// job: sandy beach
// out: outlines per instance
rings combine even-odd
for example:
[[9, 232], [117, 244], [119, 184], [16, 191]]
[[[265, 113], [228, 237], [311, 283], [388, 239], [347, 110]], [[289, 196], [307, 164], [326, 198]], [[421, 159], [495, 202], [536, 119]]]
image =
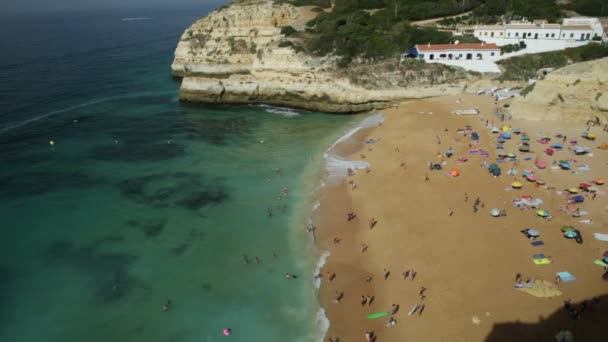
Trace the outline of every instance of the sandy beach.
[[[608, 243], [594, 239], [594, 233], [608, 233], [606, 185], [599, 185], [595, 196], [589, 192], [570, 194], [563, 190], [607, 175], [608, 151], [596, 148], [608, 138], [599, 126], [590, 130], [598, 136], [593, 142], [580, 137], [586, 125], [561, 127], [559, 122], [545, 123], [509, 120], [508, 113], [503, 124], [523, 130], [504, 143], [504, 151], [515, 153], [517, 162], [508, 159], [498, 164], [503, 174], [495, 178], [488, 172], [487, 164], [495, 163], [497, 134], [490, 133], [492, 124], [503, 127], [499, 117], [492, 114], [496, 108], [492, 96], [460, 95], [409, 102], [384, 112], [385, 120], [381, 126], [366, 130], [357, 136], [356, 150], [348, 151], [348, 159], [368, 161], [371, 170], [361, 170], [340, 185], [326, 188], [315, 217], [317, 240], [321, 248], [332, 253], [322, 271], [321, 301], [331, 322], [326, 341], [366, 341], [365, 332], [372, 332], [378, 341], [554, 341], [558, 331], [569, 330], [578, 341], [607, 341], [608, 282], [602, 280], [603, 268], [593, 263], [608, 249]], [[537, 297], [514, 287], [519, 272], [522, 284], [540, 284], [541, 280], [548, 281], [547, 291], [560, 295], [544, 298]], [[512, 201], [525, 195], [543, 200], [539, 209], [550, 211], [550, 219], [539, 218], [535, 209], [519, 209]], [[572, 300], [573, 310], [581, 311], [581, 302], [600, 296], [600, 302], [589, 306], [575, 320], [564, 310], [564, 301]], [[589, 214], [577, 218], [563, 210], [569, 197], [582, 195], [585, 201], [568, 207], [585, 211]], [[368, 314], [393, 310], [393, 304], [399, 305], [395, 326], [387, 327], [388, 316], [368, 320]], [[572, 225], [582, 233], [583, 244], [565, 238], [560, 229], [565, 225]], [[555, 137], [558, 132], [567, 136], [564, 150], [549, 156], [542, 152], [552, 144], [563, 140]], [[571, 138], [590, 148], [591, 155], [575, 155], [567, 149]], [[518, 147], [524, 131], [530, 136], [530, 153], [519, 152]], [[544, 245], [536, 246], [520, 230], [536, 229], [541, 235], [533, 241], [543, 241]], [[472, 144], [471, 131], [465, 136], [457, 131], [468, 125], [480, 135], [479, 145]], [[569, 271], [577, 280], [556, 283], [556, 272]], [[522, 177], [523, 170], [532, 170], [545, 184], [531, 182]], [[453, 115], [450, 110], [478, 108], [480, 115]], [[572, 162], [572, 170], [561, 170], [552, 162], [564, 159]], [[552, 263], [538, 266], [533, 259], [534, 254], [544, 254]], [[491, 217], [491, 208], [505, 210], [505, 217]], [[533, 165], [537, 156], [548, 165], [540, 170]], [[474, 147], [490, 152], [488, 158], [469, 150]], [[442, 164], [442, 170], [429, 170], [429, 162]], [[450, 159], [441, 155], [450, 147], [455, 151]], [[403, 273], [413, 269], [417, 276], [405, 279]], [[374, 298], [371, 304], [362, 305], [362, 296]], [[546, 145], [538, 142], [544, 135], [553, 139]], [[522, 189], [511, 189], [514, 181], [522, 182]], [[347, 212], [357, 214], [355, 219], [347, 221]], [[451, 169], [458, 169], [459, 177], [450, 176]], [[407, 315], [416, 304], [420, 307], [413, 315]], [[378, 222], [372, 229], [369, 223], [372, 216]], [[378, 140], [370, 145], [363, 142], [371, 138]], [[478, 197], [480, 202], [475, 213], [473, 206]], [[509, 175], [510, 168], [518, 174]]]

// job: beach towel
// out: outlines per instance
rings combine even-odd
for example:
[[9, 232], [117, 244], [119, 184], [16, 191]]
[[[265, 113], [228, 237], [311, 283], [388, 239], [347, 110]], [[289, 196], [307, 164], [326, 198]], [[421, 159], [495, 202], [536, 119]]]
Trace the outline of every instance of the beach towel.
[[376, 313], [368, 315], [367, 316], [368, 319], [374, 319], [388, 315], [388, 312], [380, 312]]
[[596, 233], [594, 235], [597, 240], [608, 242], [608, 234]]
[[593, 262], [597, 265], [604, 267], [608, 267], [608, 264], [598, 259], [597, 259]]
[[544, 254], [540, 253], [541, 254], [537, 254], [533, 255], [533, 259], [542, 259], [546, 258]]
[[546, 265], [551, 263], [552, 261], [546, 258], [541, 258], [543, 259], [533, 259], [533, 262], [537, 265]]
[[539, 246], [544, 245], [544, 242], [542, 241], [535, 241], [530, 243], [532, 244], [530, 245], [535, 246]]
[[562, 282], [571, 282], [576, 280], [576, 276], [575, 278], [573, 275], [566, 271], [562, 271], [564, 272], [558, 272], [556, 273], [560, 278]]

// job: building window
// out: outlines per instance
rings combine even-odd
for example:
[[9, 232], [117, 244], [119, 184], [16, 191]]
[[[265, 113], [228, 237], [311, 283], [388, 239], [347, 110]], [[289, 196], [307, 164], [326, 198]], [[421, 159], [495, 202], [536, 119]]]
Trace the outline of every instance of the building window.
[[493, 56], [496, 54], [493, 52], [492, 51], [490, 55]]
[[502, 37], [503, 36], [503, 32], [501, 32], [498, 34]]
[[434, 54], [430, 54], [429, 59], [432, 60], [434, 59]]
[[565, 34], [562, 34], [562, 38], [566, 37], [565, 36]]
[[555, 33], [552, 33], [551, 36], [553, 39], [555, 37]]
[[507, 33], [507, 36], [510, 37], [510, 33], [511, 32]]
[[515, 37], [518, 37], [519, 35], [519, 33], [517, 32], [515, 32]]
[[549, 38], [549, 34], [547, 32], [545, 36], [547, 38]]
[[573, 38], [574, 36], [574, 35], [572, 32], [570, 35], [570, 38]]

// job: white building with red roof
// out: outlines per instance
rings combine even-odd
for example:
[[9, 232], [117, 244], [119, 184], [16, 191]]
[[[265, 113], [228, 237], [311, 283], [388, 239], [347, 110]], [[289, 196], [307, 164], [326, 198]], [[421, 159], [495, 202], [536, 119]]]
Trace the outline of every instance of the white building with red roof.
[[468, 60], [472, 61], [485, 60], [496, 60], [500, 55], [500, 49], [495, 43], [468, 43], [466, 44], [419, 44], [415, 46], [417, 57], [426, 61], [449, 60]]

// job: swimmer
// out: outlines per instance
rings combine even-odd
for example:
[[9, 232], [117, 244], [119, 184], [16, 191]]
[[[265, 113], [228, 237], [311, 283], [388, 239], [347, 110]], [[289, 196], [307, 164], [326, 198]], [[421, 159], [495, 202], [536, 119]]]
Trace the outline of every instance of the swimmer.
[[230, 336], [231, 332], [231, 328], [224, 328], [222, 331], [223, 335], [226, 336]]

